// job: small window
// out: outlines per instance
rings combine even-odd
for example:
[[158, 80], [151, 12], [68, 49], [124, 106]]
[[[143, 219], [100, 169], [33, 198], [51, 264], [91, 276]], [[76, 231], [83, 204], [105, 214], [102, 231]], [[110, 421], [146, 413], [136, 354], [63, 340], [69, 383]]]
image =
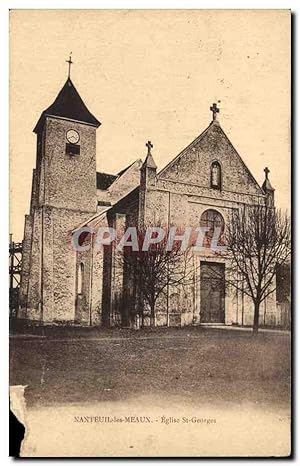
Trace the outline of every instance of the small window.
[[221, 167], [219, 163], [220, 162], [213, 162], [211, 166], [211, 188], [216, 189], [221, 189]]
[[82, 262], [78, 265], [77, 274], [77, 294], [82, 294], [83, 292], [83, 284], [84, 266]]
[[76, 144], [66, 143], [66, 154], [69, 155], [80, 155], [80, 145]]

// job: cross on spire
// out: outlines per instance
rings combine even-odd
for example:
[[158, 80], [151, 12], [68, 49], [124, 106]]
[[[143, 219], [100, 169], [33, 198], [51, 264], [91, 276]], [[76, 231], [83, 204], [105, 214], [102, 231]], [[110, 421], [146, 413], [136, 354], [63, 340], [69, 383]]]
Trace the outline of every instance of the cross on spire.
[[214, 104], [210, 107], [211, 112], [212, 110], [213, 116], [213, 120], [214, 122], [217, 118], [217, 113], [221, 112], [220, 111], [220, 109], [218, 108], [216, 103], [212, 103]]
[[268, 179], [268, 175], [270, 172], [271, 171], [267, 168], [269, 167], [265, 167], [264, 170], [265, 174], [265, 178]]
[[152, 145], [151, 141], [149, 141], [145, 144], [148, 149], [148, 155], [152, 154], [151, 153], [151, 149], [153, 148], [153, 143]]
[[71, 69], [71, 65], [75, 62], [72, 62], [71, 58], [72, 52], [70, 52], [69, 58], [70, 59], [65, 61], [68, 63], [68, 77], [70, 80]]

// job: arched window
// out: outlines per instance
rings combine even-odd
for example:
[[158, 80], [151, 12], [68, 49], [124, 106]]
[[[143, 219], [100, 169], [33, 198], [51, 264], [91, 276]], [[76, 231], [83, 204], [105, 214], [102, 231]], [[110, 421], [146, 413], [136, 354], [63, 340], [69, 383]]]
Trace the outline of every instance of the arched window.
[[220, 163], [216, 161], [212, 163], [211, 168], [211, 188], [218, 189], [220, 190], [221, 188], [221, 165], [219, 164]]
[[77, 274], [77, 294], [82, 294], [83, 292], [83, 281], [84, 269], [84, 265], [82, 262], [78, 265]]
[[200, 223], [200, 227], [205, 227], [206, 231], [204, 235], [203, 247], [210, 248], [211, 244], [212, 238], [217, 239], [217, 246], [224, 246], [224, 236], [225, 224], [223, 216], [217, 211], [213, 209], [209, 209], [205, 211], [201, 216]]

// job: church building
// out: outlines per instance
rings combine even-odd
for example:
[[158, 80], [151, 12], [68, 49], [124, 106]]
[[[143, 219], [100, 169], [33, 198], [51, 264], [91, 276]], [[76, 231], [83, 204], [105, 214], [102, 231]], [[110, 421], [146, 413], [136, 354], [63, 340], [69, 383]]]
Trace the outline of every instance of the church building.
[[[115, 263], [113, 248], [95, 248], [92, 239], [90, 247], [84, 251], [74, 249], [72, 238], [79, 228], [89, 227], [95, 230], [100, 226], [119, 228], [130, 225], [164, 224], [168, 227], [187, 225], [193, 228], [218, 226], [223, 233], [233, 211], [243, 205], [274, 203], [274, 192], [266, 169], [263, 186], [259, 185], [222, 129], [218, 117], [219, 109], [215, 103], [211, 106], [212, 119], [207, 128], [165, 166], [162, 170], [158, 171], [152, 151], [152, 144], [147, 141], [144, 160], [137, 160], [115, 175], [96, 171], [96, 133], [101, 123], [87, 108], [69, 76], [52, 105], [43, 111], [34, 129], [36, 136], [36, 165], [33, 171], [30, 210], [25, 219], [19, 317], [32, 322], [47, 324], [78, 325], [139, 326], [140, 322], [134, 309], [138, 300], [139, 291], [135, 283], [128, 283], [117, 270], [120, 266]], [[227, 290], [225, 286], [227, 267], [226, 260], [209, 249], [196, 255], [195, 260], [199, 274], [188, 288], [169, 289], [158, 302], [155, 317], [155, 326], [208, 325], [251, 325], [253, 320], [253, 305], [245, 293], [235, 290]], [[280, 325], [280, 317], [276, 310], [276, 301], [273, 293], [261, 307], [261, 324]], [[217, 271], [219, 279], [211, 278], [212, 268]], [[150, 325], [147, 317], [143, 325]]]

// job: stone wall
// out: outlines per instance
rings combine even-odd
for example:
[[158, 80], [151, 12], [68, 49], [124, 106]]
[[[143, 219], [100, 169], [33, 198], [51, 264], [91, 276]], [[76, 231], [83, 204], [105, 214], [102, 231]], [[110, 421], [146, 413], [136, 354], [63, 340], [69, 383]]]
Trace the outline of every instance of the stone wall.
[[[72, 209], [76, 211], [96, 212], [97, 201], [96, 188], [96, 128], [88, 125], [50, 117], [47, 117], [45, 124], [46, 135], [42, 157], [41, 172], [41, 182], [39, 188], [39, 205], [45, 204], [61, 208]], [[68, 155], [65, 150], [66, 144], [66, 132], [70, 129], [74, 129], [78, 131], [80, 135], [80, 155]]]
[[33, 237], [31, 252], [30, 271], [30, 276], [27, 303], [27, 317], [32, 320], [42, 320], [47, 323], [52, 322], [74, 321], [75, 317], [76, 285], [76, 252], [73, 247], [72, 238], [72, 230], [75, 225], [86, 219], [86, 213], [76, 212], [66, 209], [58, 209], [54, 207], [41, 207], [36, 209], [34, 214]]

